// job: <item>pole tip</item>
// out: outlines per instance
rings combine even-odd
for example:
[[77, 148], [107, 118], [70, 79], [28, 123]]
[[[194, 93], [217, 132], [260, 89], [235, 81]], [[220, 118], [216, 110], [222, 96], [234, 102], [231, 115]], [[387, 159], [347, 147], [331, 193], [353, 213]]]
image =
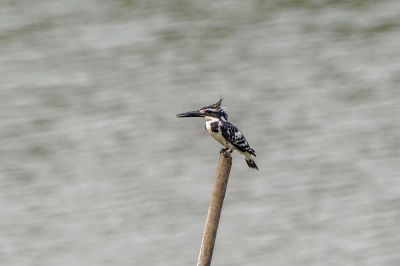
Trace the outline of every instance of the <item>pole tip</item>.
[[220, 152], [220, 154], [224, 156], [226, 158], [231, 158], [231, 153], [227, 150], [224, 151], [223, 148]]

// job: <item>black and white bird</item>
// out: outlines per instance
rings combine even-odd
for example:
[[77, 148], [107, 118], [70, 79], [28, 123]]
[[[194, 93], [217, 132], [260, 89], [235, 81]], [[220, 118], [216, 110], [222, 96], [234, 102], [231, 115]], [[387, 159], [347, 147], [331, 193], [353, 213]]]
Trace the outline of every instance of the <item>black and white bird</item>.
[[228, 121], [228, 116], [223, 107], [221, 107], [222, 99], [220, 99], [217, 103], [207, 106], [200, 108], [199, 110], [182, 113], [177, 115], [177, 117], [204, 117], [206, 122], [205, 127], [207, 132], [216, 140], [225, 147], [222, 151], [223, 152], [230, 150], [231, 153], [234, 149], [238, 151], [244, 156], [247, 163], [250, 168], [258, 169], [256, 164], [252, 157], [252, 156], [256, 156], [254, 149], [252, 149], [241, 131], [235, 126]]

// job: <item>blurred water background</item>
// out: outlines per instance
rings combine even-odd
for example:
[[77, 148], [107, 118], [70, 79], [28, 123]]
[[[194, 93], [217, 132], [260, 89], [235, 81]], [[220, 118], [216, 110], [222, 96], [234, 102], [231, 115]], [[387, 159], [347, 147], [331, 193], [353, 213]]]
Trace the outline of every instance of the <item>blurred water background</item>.
[[176, 119], [175, 114], [211, 104], [222, 96], [232, 122], [240, 127], [257, 153], [258, 172], [249, 170], [242, 157], [235, 154], [231, 176], [214, 254], [214, 265], [400, 265], [400, 11], [400, 2], [395, 0], [373, 1], [294, 0], [256, 1], [214, 1], [66, 0], [12, 1], [2, 0], [0, 8], [0, 265], [22, 265], [195, 265], [199, 248], [220, 147], [205, 133], [202, 119]]

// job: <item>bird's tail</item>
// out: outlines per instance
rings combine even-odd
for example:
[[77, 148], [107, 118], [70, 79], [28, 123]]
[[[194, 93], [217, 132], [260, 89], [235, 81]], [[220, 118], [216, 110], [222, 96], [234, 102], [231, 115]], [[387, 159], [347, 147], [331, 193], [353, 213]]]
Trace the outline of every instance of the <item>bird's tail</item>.
[[258, 170], [258, 168], [255, 162], [252, 158], [246, 158], [246, 160], [245, 158], [246, 162], [250, 168], [254, 168], [254, 169]]

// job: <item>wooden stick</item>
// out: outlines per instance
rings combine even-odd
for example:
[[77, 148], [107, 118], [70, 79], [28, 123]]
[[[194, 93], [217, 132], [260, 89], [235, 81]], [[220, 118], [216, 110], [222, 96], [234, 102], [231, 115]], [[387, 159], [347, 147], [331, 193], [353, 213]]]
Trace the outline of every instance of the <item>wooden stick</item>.
[[209, 206], [207, 218], [200, 250], [197, 266], [210, 266], [215, 242], [219, 222], [228, 182], [232, 163], [232, 158], [229, 152], [225, 151], [220, 153], [219, 162], [214, 187], [210, 201]]

